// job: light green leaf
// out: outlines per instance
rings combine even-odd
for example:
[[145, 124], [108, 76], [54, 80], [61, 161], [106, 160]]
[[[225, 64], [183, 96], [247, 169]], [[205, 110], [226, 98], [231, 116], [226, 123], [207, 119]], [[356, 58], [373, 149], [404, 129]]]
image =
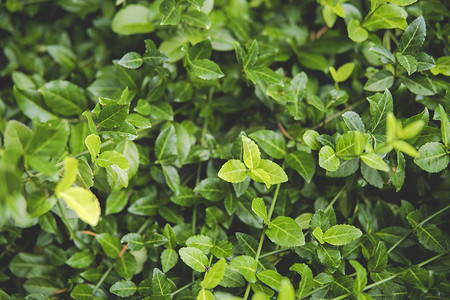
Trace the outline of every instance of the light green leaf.
[[277, 300], [295, 300], [296, 298], [296, 294], [294, 289], [291, 283], [288, 278], [283, 278], [281, 281], [278, 295]]
[[200, 11], [188, 11], [183, 13], [181, 18], [182, 22], [189, 26], [192, 26], [205, 29], [209, 29], [211, 26], [211, 22], [207, 14], [204, 13]]
[[161, 264], [163, 271], [163, 272], [167, 272], [173, 268], [176, 264], [178, 260], [178, 255], [175, 249], [168, 248], [164, 250], [163, 250], [161, 254]]
[[430, 70], [434, 76], [435, 75], [442, 74], [446, 76], [450, 76], [450, 56], [441, 56], [443, 57], [439, 57], [436, 61], [436, 66], [434, 67]]
[[300, 64], [309, 69], [316, 70], [318, 70], [326, 73], [328, 69], [329, 65], [329, 63], [327, 59], [326, 59], [324, 55], [312, 52], [303, 51], [299, 51], [296, 53], [299, 60]]
[[404, 282], [406, 282], [416, 288], [421, 289], [422, 293], [426, 293], [428, 291], [428, 287], [430, 278], [430, 272], [416, 265], [414, 265], [409, 268], [403, 271], [401, 277]]
[[366, 165], [370, 167], [381, 171], [388, 172], [389, 170], [389, 168], [387, 164], [377, 155], [373, 153], [366, 153], [360, 156], [360, 157], [364, 162]]
[[117, 63], [122, 66], [129, 69], [136, 69], [143, 65], [143, 60], [140, 54], [136, 52], [129, 52], [125, 54]]
[[353, 292], [357, 294], [358, 293], [359, 293], [364, 289], [367, 284], [367, 272], [365, 268], [358, 262], [355, 260], [351, 260], [348, 262], [352, 265], [356, 272], [356, 277], [353, 286]]
[[196, 248], [200, 250], [206, 255], [208, 255], [213, 247], [214, 247], [214, 243], [212, 239], [210, 237], [203, 235], [196, 235], [189, 237], [186, 241], [186, 245], [190, 247]]
[[101, 147], [101, 141], [99, 136], [94, 134], [92, 134], [87, 137], [86, 137], [85, 141], [84, 141], [90, 153], [92, 162], [95, 162], [99, 155]]
[[417, 51], [423, 45], [426, 35], [426, 25], [425, 20], [423, 16], [419, 16], [419, 17], [410, 23], [403, 34], [400, 40], [398, 47], [402, 54], [405, 53], [409, 53]]
[[180, 23], [181, 17], [181, 7], [177, 5], [175, 1], [173, 0], [164, 0], [160, 5], [159, 9], [161, 13], [162, 13], [164, 17], [161, 22], [161, 25], [176, 25]]
[[450, 155], [447, 153], [443, 144], [436, 142], [429, 142], [419, 148], [418, 155], [413, 161], [422, 169], [428, 172], [432, 173], [436, 173], [446, 169], [449, 163], [450, 159]]
[[391, 4], [383, 4], [376, 10], [363, 22], [363, 26], [370, 31], [375, 31], [381, 29], [391, 29], [398, 28], [403, 29], [407, 28], [407, 24], [406, 19], [408, 15], [405, 9], [395, 5]]
[[130, 35], [135, 34], [148, 33], [154, 30], [155, 26], [152, 24], [150, 16], [154, 15], [151, 10], [147, 6], [136, 4], [128, 4], [117, 12], [114, 16], [112, 21], [111, 26], [112, 31], [118, 34], [123, 35]]
[[270, 180], [270, 184], [277, 184], [281, 183], [289, 181], [288, 180], [288, 178], [286, 174], [282, 168], [277, 164], [271, 161], [266, 159], [262, 159], [259, 164], [258, 168], [262, 169], [263, 170], [269, 175]]
[[335, 152], [329, 145], [322, 147], [319, 152], [319, 165], [326, 170], [331, 172], [335, 171], [339, 168], [340, 162], [338, 157], [336, 156]]
[[443, 143], [446, 147], [450, 146], [450, 122], [448, 118], [447, 114], [443, 107], [439, 104], [438, 108], [439, 108], [441, 123], [441, 135]]
[[335, 82], [342, 82], [348, 79], [352, 73], [354, 69], [355, 65], [354, 63], [347, 63], [343, 65], [336, 71], [333, 66], [329, 68], [331, 74]]
[[266, 284], [273, 289], [278, 290], [280, 289], [280, 285], [282, 280], [287, 278], [280, 275], [277, 271], [271, 270], [264, 270], [257, 273], [257, 278], [261, 281]]
[[254, 198], [252, 202], [252, 209], [255, 213], [257, 215], [267, 224], [269, 223], [267, 212], [267, 208], [266, 207], [263, 199], [259, 197], [255, 198]]
[[51, 158], [56, 155], [61, 154], [63, 150], [67, 147], [67, 143], [69, 135], [69, 128], [67, 120], [61, 119], [55, 119], [42, 123], [37, 123], [34, 128], [33, 134], [26, 147], [26, 154], [35, 156], [39, 156], [42, 158]]
[[323, 235], [323, 230], [319, 226], [315, 228], [312, 233], [313, 235], [320, 244], [324, 244]]
[[216, 287], [222, 280], [225, 274], [226, 266], [226, 262], [224, 258], [221, 258], [220, 260], [216, 262], [206, 274], [203, 280], [200, 284], [202, 288], [207, 289], [212, 289]]
[[144, 64], [154, 67], [162, 64], [168, 60], [168, 56], [164, 53], [157, 49], [150, 49], [152, 50], [147, 50], [144, 54], [142, 58]]
[[230, 242], [223, 240], [217, 243], [211, 251], [211, 252], [215, 257], [219, 258], [223, 258], [232, 257], [233, 255], [233, 244], [230, 243]]
[[416, 71], [418, 66], [418, 63], [415, 57], [411, 55], [404, 55], [401, 53], [397, 53], [396, 55], [397, 59], [400, 64], [400, 65], [404, 67], [408, 73], [408, 75], [410, 75]]
[[244, 62], [243, 63], [243, 69], [251, 68], [256, 62], [258, 58], [259, 52], [259, 47], [258, 43], [256, 39], [254, 39], [248, 50], [247, 56]]
[[136, 285], [131, 281], [127, 280], [116, 281], [110, 288], [109, 291], [113, 294], [115, 295], [123, 298], [132, 296], [136, 291], [137, 289]]
[[204, 80], [213, 80], [218, 79], [224, 77], [224, 75], [219, 66], [214, 62], [208, 59], [196, 59], [190, 62], [190, 69], [193, 75], [200, 78]]
[[113, 150], [109, 150], [101, 153], [95, 161], [98, 165], [105, 168], [112, 165], [116, 165], [123, 170], [127, 170], [129, 167], [129, 162], [125, 156], [121, 153]]
[[210, 291], [205, 289], [201, 289], [198, 294], [196, 300], [213, 300], [215, 299], [213, 293]]
[[361, 230], [351, 225], [334, 225], [325, 232], [323, 236], [323, 240], [328, 243], [334, 245], [339, 246], [347, 244], [360, 237], [362, 234]]
[[135, 257], [129, 252], [125, 252], [124, 254], [117, 259], [114, 263], [114, 268], [117, 273], [122, 277], [129, 280], [134, 276], [137, 267], [137, 263]]
[[324, 244], [326, 245], [319, 245], [318, 249], [317, 250], [317, 258], [318, 256], [320, 262], [324, 265], [330, 270], [334, 270], [340, 266], [342, 259], [340, 252], [336, 247], [329, 245]]
[[299, 284], [298, 295], [299, 296], [301, 297], [306, 295], [313, 287], [313, 275], [311, 270], [308, 266], [307, 264], [301, 263], [294, 263], [288, 270], [295, 271], [300, 275], [301, 275], [301, 279]]
[[184, 263], [194, 270], [198, 272], [205, 272], [205, 268], [208, 264], [208, 259], [206, 255], [200, 250], [196, 248], [188, 247], [184, 247], [179, 250], [179, 254]]
[[244, 136], [242, 136], [243, 154], [243, 159], [246, 166], [250, 169], [255, 169], [259, 166], [261, 159], [261, 157], [259, 149], [255, 142], [248, 138]]
[[313, 150], [319, 150], [320, 148], [320, 144], [316, 139], [319, 135], [319, 133], [317, 131], [313, 130], [307, 130], [303, 135], [303, 139], [307, 146], [311, 148]]
[[364, 89], [368, 91], [376, 92], [380, 92], [384, 91], [392, 86], [394, 82], [394, 77], [392, 73], [386, 70], [381, 70], [376, 73], [370, 77], [364, 86]]
[[368, 32], [360, 25], [360, 21], [356, 19], [351, 19], [347, 24], [348, 37], [355, 42], [356, 42], [360, 43], [365, 41], [368, 37]]
[[259, 130], [249, 135], [252, 139], [256, 141], [263, 151], [273, 158], [278, 159], [283, 159], [286, 155], [286, 144], [285, 140], [281, 134], [277, 132], [269, 130]]
[[311, 154], [304, 151], [296, 151], [288, 154], [286, 158], [286, 162], [288, 166], [289, 166], [298, 172], [303, 178], [307, 183], [310, 183], [315, 173], [316, 169], [316, 162]]
[[127, 244], [127, 248], [131, 250], [132, 251], [137, 251], [141, 249], [145, 245], [143, 237], [140, 234], [136, 233], [129, 233], [125, 235], [124, 235], [120, 241], [121, 243], [125, 243]]
[[292, 218], [283, 216], [279, 216], [269, 223], [269, 229], [266, 230], [266, 233], [270, 240], [276, 244], [283, 247], [295, 247], [304, 245], [305, 241], [303, 233], [299, 226]]
[[96, 196], [89, 190], [84, 188], [78, 187], [70, 187], [70, 188], [60, 191], [58, 197], [62, 198], [70, 208], [74, 210], [77, 214], [80, 219], [92, 226], [96, 226], [98, 223], [101, 214], [101, 210], [99, 202]]
[[240, 160], [232, 159], [226, 162], [221, 168], [218, 173], [218, 177], [228, 182], [235, 183], [239, 183], [245, 180], [248, 176], [248, 170], [244, 164]]
[[265, 187], [270, 188], [271, 182], [269, 174], [263, 169], [262, 168], [258, 168], [256, 169], [251, 169], [249, 174], [251, 178], [257, 182], [262, 182], [267, 186]]
[[98, 121], [97, 128], [100, 127], [107, 129], [112, 129], [117, 128], [123, 125], [127, 117], [128, 113], [129, 105], [113, 104], [109, 104], [102, 107], [98, 116]]
[[244, 255], [242, 255], [234, 258], [229, 264], [231, 268], [243, 275], [246, 280], [251, 283], [255, 283], [256, 281], [256, 274], [257, 264], [256, 260], [252, 257]]
[[64, 174], [63, 178], [59, 181], [55, 189], [55, 194], [59, 197], [61, 192], [62, 192], [68, 189], [72, 186], [76, 179], [78, 166], [78, 160], [74, 158], [68, 157], [66, 157], [64, 161]]
[[253, 67], [255, 68], [245, 69], [244, 71], [248, 78], [256, 85], [257, 85], [259, 80], [266, 82], [269, 84], [277, 84], [283, 86], [283, 78], [268, 67]]
[[369, 138], [369, 136], [358, 131], [350, 131], [345, 133], [338, 139], [336, 147], [336, 156], [337, 156], [343, 159], [348, 160], [355, 158], [361, 155], [364, 150]]

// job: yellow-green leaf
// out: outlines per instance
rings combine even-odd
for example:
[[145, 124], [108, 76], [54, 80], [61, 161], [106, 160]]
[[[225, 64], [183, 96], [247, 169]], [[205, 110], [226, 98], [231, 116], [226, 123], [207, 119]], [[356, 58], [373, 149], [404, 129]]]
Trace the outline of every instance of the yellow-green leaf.
[[71, 185], [75, 182], [77, 174], [78, 162], [78, 160], [74, 158], [68, 157], [64, 159], [64, 175], [62, 179], [58, 183], [55, 189], [55, 194], [59, 197], [60, 193], [66, 190], [71, 187]]
[[71, 209], [75, 211], [80, 219], [92, 226], [96, 226], [98, 223], [101, 214], [101, 210], [99, 202], [96, 196], [89, 190], [84, 188], [78, 187], [71, 187], [60, 192], [58, 196], [62, 198]]

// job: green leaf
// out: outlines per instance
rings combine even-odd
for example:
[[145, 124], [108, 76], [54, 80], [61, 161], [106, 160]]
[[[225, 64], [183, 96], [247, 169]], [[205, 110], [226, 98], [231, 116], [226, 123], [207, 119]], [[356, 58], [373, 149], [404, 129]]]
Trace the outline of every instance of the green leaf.
[[93, 161], [94, 163], [98, 157], [100, 153], [101, 145], [101, 141], [99, 136], [94, 134], [90, 134], [92, 135], [87, 136], [84, 142], [86, 145], [90, 153], [92, 162]]
[[368, 91], [376, 92], [380, 92], [384, 91], [392, 86], [394, 82], [394, 77], [391, 72], [385, 70], [381, 70], [372, 75], [369, 79], [364, 86], [364, 89]]
[[288, 178], [286, 174], [282, 168], [277, 164], [271, 161], [266, 159], [262, 159], [259, 164], [258, 167], [266, 172], [269, 176], [270, 180], [270, 184], [277, 184], [281, 183], [289, 181], [288, 180]]
[[420, 52], [415, 54], [415, 57], [417, 61], [417, 71], [421, 72], [427, 70], [434, 68], [436, 65], [434, 58], [426, 53], [422, 52]]
[[127, 191], [121, 190], [119, 191], [115, 191], [109, 194], [106, 200], [106, 204], [105, 215], [108, 215], [118, 213], [122, 211], [125, 207], [128, 201], [128, 196], [126, 192]]
[[277, 159], [283, 159], [286, 155], [286, 144], [285, 140], [281, 134], [277, 132], [268, 130], [260, 130], [248, 135], [254, 140], [255, 140], [265, 153], [266, 153], [271, 157]]
[[178, 172], [176, 168], [172, 166], [168, 166], [162, 165], [162, 170], [167, 183], [169, 187], [175, 194], [176, 195], [178, 195], [180, 191], [180, 178]]
[[256, 281], [256, 274], [257, 264], [256, 260], [252, 257], [244, 255], [240, 255], [242, 256], [236, 256], [229, 264], [231, 268], [243, 275], [246, 280], [251, 283], [255, 283]]
[[176, 264], [178, 261], [178, 255], [175, 249], [168, 248], [164, 250], [163, 250], [161, 254], [161, 263], [164, 274], [165, 273], [172, 269]]
[[87, 100], [84, 91], [80, 87], [75, 84], [68, 81], [59, 80], [55, 80], [47, 83], [37, 90], [43, 95], [46, 104], [54, 114], [68, 117], [77, 114], [81, 114], [87, 107]]
[[282, 299], [291, 300], [295, 300], [296, 298], [295, 290], [294, 289], [289, 279], [285, 278], [281, 280], [279, 292], [277, 299], [278, 300], [284, 300]]
[[213, 300], [215, 299], [213, 293], [210, 291], [205, 289], [201, 289], [198, 294], [196, 300]]
[[258, 58], [259, 52], [259, 46], [257, 40], [253, 40], [248, 50], [248, 53], [246, 58], [244, 62], [243, 63], [243, 68], [245, 71], [245, 69], [253, 67], [256, 62]]
[[336, 155], [335, 151], [331, 147], [327, 145], [327, 146], [322, 147], [319, 152], [319, 164], [320, 166], [328, 171], [336, 171], [339, 167], [340, 163], [339, 159]]
[[117, 12], [114, 16], [112, 20], [111, 27], [112, 31], [118, 34], [123, 35], [128, 35], [146, 33], [152, 32], [155, 28], [151, 21], [150, 16], [154, 15], [151, 10], [147, 6], [136, 4], [128, 4]]
[[189, 26], [192, 26], [204, 29], [209, 29], [211, 26], [211, 22], [207, 14], [204, 13], [200, 11], [188, 11], [183, 13], [181, 18], [182, 22]]
[[227, 265], [225, 260], [226, 259], [222, 258], [220, 260], [216, 262], [206, 274], [203, 280], [200, 284], [202, 288], [207, 289], [212, 289], [216, 287], [222, 280], [225, 274], [226, 265]]
[[164, 0], [160, 5], [159, 9], [161, 13], [164, 17], [161, 22], [161, 25], [176, 25], [180, 23], [181, 19], [181, 7], [177, 5], [175, 1], [173, 0]]
[[326, 73], [328, 71], [329, 63], [326, 58], [322, 55], [317, 53], [303, 51], [299, 52], [296, 53], [299, 60], [300, 64], [309, 69], [321, 71]]
[[404, 67], [408, 73], [408, 75], [410, 75], [416, 71], [418, 66], [418, 63], [415, 57], [411, 55], [404, 55], [401, 53], [397, 53], [396, 55], [397, 59], [400, 64], [400, 65]]
[[46, 47], [49, 54], [56, 63], [70, 70], [71, 70], [75, 69], [77, 62], [77, 57], [70, 48], [60, 45], [48, 45]]
[[446, 169], [449, 163], [450, 159], [450, 155], [447, 153], [443, 144], [436, 142], [431, 142], [425, 144], [419, 148], [417, 157], [415, 157], [414, 162], [422, 169], [428, 172], [432, 173], [436, 173]]
[[388, 254], [386, 248], [386, 246], [384, 242], [380, 241], [377, 245], [373, 252], [373, 256], [369, 259], [367, 267], [370, 272], [380, 272], [386, 269], [386, 268], [388, 261]]
[[41, 98], [40, 94], [35, 91], [31, 90], [22, 90], [14, 86], [14, 96], [19, 107], [26, 116], [31, 119], [37, 118], [40, 122], [45, 122], [49, 120], [57, 118], [55, 115], [47, 111]]
[[400, 40], [398, 47], [402, 54], [405, 53], [409, 53], [414, 52], [421, 48], [424, 42], [426, 35], [426, 25], [425, 20], [423, 16], [419, 16], [419, 17], [410, 23], [403, 34]]
[[273, 270], [264, 270], [257, 273], [257, 278], [261, 281], [266, 284], [273, 289], [278, 290], [280, 289], [281, 281], [286, 278], [281, 275], [277, 272]]
[[62, 288], [58, 280], [56, 280], [53, 278], [46, 278], [34, 277], [36, 278], [31, 278], [27, 280], [23, 283], [23, 288], [30, 294], [38, 294], [47, 296], [46, 298], [56, 293], [60, 290], [62, 289]]
[[69, 128], [68, 124], [66, 120], [60, 120], [56, 119], [42, 123], [36, 124], [35, 129], [34, 127], [33, 135], [29, 141], [26, 148], [26, 154], [48, 158], [50, 158], [62, 152], [62, 150], [66, 148], [69, 134]]
[[433, 75], [435, 75], [442, 74], [446, 76], [450, 76], [450, 56], [441, 56], [443, 57], [439, 57], [436, 61], [436, 66], [434, 67], [430, 70]]
[[396, 60], [394, 55], [388, 49], [381, 45], [377, 45], [370, 48], [369, 51], [376, 55], [377, 57], [382, 63], [387, 64], [394, 64]]
[[155, 151], [155, 155], [158, 161], [163, 161], [169, 158], [173, 158], [177, 153], [177, 138], [175, 128], [172, 124], [161, 131], [156, 139], [154, 151]]
[[337, 71], [333, 68], [335, 67], [330, 67], [329, 70], [335, 82], [342, 82], [348, 79], [352, 73], [354, 69], [355, 65], [354, 63], [345, 63], [347, 64], [343, 64]]
[[317, 256], [319, 259], [319, 261], [329, 269], [332, 270], [338, 268], [342, 260], [340, 252], [336, 247], [329, 245], [324, 244], [326, 245], [319, 245], [318, 249], [317, 250]]
[[127, 244], [127, 248], [131, 250], [132, 251], [137, 251], [139, 250], [145, 245], [143, 237], [140, 234], [136, 233], [129, 233], [122, 237], [122, 238], [120, 241], [120, 243], [125, 243]]
[[118, 258], [121, 250], [121, 246], [120, 242], [118, 238], [108, 233], [101, 233], [103, 234], [99, 234], [95, 237], [102, 247], [103, 250], [106, 255], [111, 258]]
[[149, 67], [154, 67], [160, 65], [161, 65], [169, 59], [167, 55], [159, 50], [157, 49], [150, 49], [152, 50], [147, 50], [144, 54], [142, 58], [144, 64], [151, 66]]
[[409, 268], [403, 271], [401, 277], [403, 281], [408, 283], [408, 285], [411, 285], [419, 289], [425, 294], [428, 290], [427, 285], [428, 287], [429, 278], [430, 276], [428, 271], [418, 266], [414, 265]]
[[127, 117], [128, 113], [129, 105], [114, 104], [110, 104], [102, 107], [98, 116], [98, 123], [97, 127], [101, 127], [107, 129], [112, 129], [117, 128], [123, 125]]
[[286, 161], [287, 165], [297, 171], [303, 178], [307, 183], [310, 183], [315, 173], [316, 169], [316, 162], [311, 154], [304, 151], [294, 151], [296, 152], [289, 153], [287, 157], [286, 156]]
[[262, 182], [267, 186], [265, 187], [270, 188], [271, 182], [269, 174], [263, 169], [262, 168], [258, 168], [256, 169], [251, 169], [249, 174], [251, 178], [257, 182]]
[[155, 197], [148, 196], [137, 199], [128, 209], [128, 211], [133, 214], [143, 216], [152, 216], [156, 214], [157, 210], [157, 209], [160, 205], [161, 204], [157, 203]]
[[123, 298], [132, 296], [136, 291], [137, 289], [136, 285], [131, 281], [127, 280], [116, 281], [110, 288], [109, 291], [113, 294], [115, 295]]
[[334, 225], [325, 232], [323, 236], [323, 240], [328, 243], [337, 246], [341, 246], [347, 244], [360, 237], [362, 234], [361, 230], [351, 225]]
[[123, 170], [127, 170], [129, 167], [129, 162], [125, 156], [121, 153], [113, 150], [112, 151], [108, 150], [101, 153], [95, 161], [98, 165], [105, 168], [112, 165], [116, 165]]
[[294, 263], [288, 270], [295, 271], [301, 276], [300, 284], [299, 282], [298, 296], [302, 297], [309, 293], [309, 292], [313, 287], [313, 275], [311, 269], [306, 264], [302, 263]]
[[224, 182], [218, 178], [207, 178], [203, 180], [194, 188], [194, 192], [197, 192], [201, 194], [201, 196], [210, 201], [218, 201], [222, 200], [225, 196], [226, 192], [226, 186]]
[[224, 77], [224, 75], [219, 66], [214, 62], [208, 59], [195, 59], [190, 62], [190, 69], [193, 75], [204, 80], [213, 80], [218, 79]]
[[125, 54], [117, 63], [122, 66], [129, 69], [136, 69], [142, 66], [143, 62], [143, 60], [140, 54], [136, 52], [129, 52]]
[[220, 285], [224, 287], [241, 287], [245, 285], [245, 281], [243, 277], [238, 271], [233, 269], [230, 265], [226, 265], [225, 273]]
[[9, 263], [9, 270], [16, 276], [20, 278], [29, 278], [31, 274], [31, 276], [39, 277], [38, 276], [51, 274], [55, 272], [55, 266], [50, 265], [44, 254], [35, 254], [20, 252], [15, 254]]
[[257, 85], [259, 80], [260, 80], [269, 84], [277, 84], [283, 86], [283, 78], [268, 67], [253, 67], [255, 68], [245, 69], [244, 71], [248, 78], [256, 85]]
[[441, 123], [441, 135], [443, 143], [446, 147], [450, 146], [450, 122], [448, 118], [447, 114], [443, 107], [439, 104], [438, 108], [439, 108]]
[[135, 257], [131, 253], [127, 252], [124, 253], [124, 254], [117, 259], [114, 263], [114, 268], [117, 273], [122, 277], [128, 280], [130, 280], [134, 275], [137, 268], [137, 263]]
[[217, 243], [211, 251], [211, 252], [215, 257], [219, 258], [223, 258], [232, 257], [233, 255], [233, 244], [230, 243], [230, 242], [223, 240]]
[[65, 263], [73, 268], [81, 269], [85, 268], [89, 266], [93, 263], [95, 258], [94, 255], [88, 250], [86, 249], [79, 252], [74, 253]]
[[350, 131], [356, 131], [365, 132], [365, 126], [361, 118], [358, 113], [351, 111], [347, 111], [349, 112], [345, 112], [342, 116], [343, 119]]
[[407, 24], [406, 20], [407, 14], [406, 10], [398, 6], [391, 4], [382, 4], [378, 9], [373, 12], [373, 14], [363, 22], [363, 26], [370, 31], [375, 31], [381, 29], [391, 29], [398, 28], [403, 29], [407, 28]]
[[96, 226], [98, 224], [101, 213], [101, 210], [99, 202], [96, 196], [89, 190], [84, 188], [78, 187], [71, 187], [65, 190], [64, 190], [59, 193], [58, 197], [62, 198], [69, 207], [76, 212], [79, 218], [85, 222], [92, 226]]
[[283, 247], [294, 247], [301, 246], [305, 244], [305, 239], [303, 233], [301, 229], [298, 225], [293, 219], [289, 217], [279, 216], [269, 223], [269, 229], [266, 230], [266, 233], [270, 240], [276, 244]]
[[186, 241], [186, 245], [190, 247], [196, 248], [200, 250], [206, 255], [208, 255], [213, 247], [214, 247], [214, 243], [212, 239], [210, 237], [203, 235], [196, 235], [189, 237]]
[[358, 293], [360, 292], [366, 287], [367, 283], [367, 272], [365, 268], [358, 262], [355, 260], [350, 260], [349, 262], [355, 270], [356, 272], [356, 277], [353, 286], [353, 291], [354, 293]]
[[368, 32], [360, 25], [360, 21], [356, 19], [351, 19], [347, 24], [348, 37], [353, 41], [356, 42], [360, 43], [365, 41], [368, 37]]
[[303, 139], [307, 146], [311, 148], [313, 150], [319, 150], [320, 148], [320, 144], [316, 139], [319, 135], [320, 134], [316, 131], [312, 130], [307, 130], [303, 135]]
[[381, 171], [388, 172], [389, 170], [389, 168], [387, 164], [377, 155], [373, 153], [366, 153], [360, 156], [360, 157], [366, 165], [370, 167]]
[[156, 268], [153, 269], [152, 282], [152, 294], [155, 296], [164, 296], [162, 295], [168, 296], [172, 290], [173, 284], [167, 277], [163, 272]]
[[386, 122], [387, 114], [393, 111], [393, 99], [391, 94], [387, 88], [383, 94], [377, 94], [366, 99], [369, 101], [370, 108], [371, 122], [372, 127], [371, 131], [374, 133], [379, 132], [383, 134], [385, 133], [386, 126]]
[[436, 89], [434, 85], [431, 80], [427, 77], [423, 75], [418, 74], [414, 74], [414, 75], [408, 77], [404, 76], [400, 76], [401, 81], [402, 81], [411, 92], [418, 95], [428, 96], [435, 95], [436, 93]]
[[61, 192], [62, 192], [68, 189], [72, 186], [76, 179], [77, 173], [78, 164], [78, 160], [74, 158], [68, 157], [64, 159], [64, 174], [63, 178], [59, 181], [55, 189], [55, 193], [58, 197]]
[[362, 133], [358, 131], [350, 131], [345, 133], [338, 139], [336, 147], [336, 156], [337, 156], [345, 160], [349, 160], [357, 157], [361, 155], [364, 150], [369, 138], [369, 136]]
[[257, 215], [267, 224], [269, 223], [267, 212], [267, 208], [266, 207], [263, 199], [258, 197], [259, 198], [254, 198], [252, 202], [252, 209], [255, 213]]
[[194, 270], [198, 272], [205, 272], [206, 269], [205, 269], [208, 264], [208, 259], [204, 253], [200, 250], [196, 248], [188, 247], [184, 247], [179, 250], [179, 254], [184, 263]]
[[259, 149], [255, 142], [244, 136], [242, 136], [243, 154], [243, 159], [246, 166], [250, 169], [255, 169], [259, 166], [261, 159], [261, 157]]
[[70, 295], [72, 297], [77, 300], [87, 300], [94, 299], [93, 292], [93, 287], [87, 284], [79, 284], [75, 286]]
[[245, 180], [248, 176], [248, 170], [244, 164], [240, 160], [232, 159], [228, 161], [221, 167], [221, 168], [218, 173], [218, 177], [228, 182], [235, 183], [239, 183]]
[[436, 225], [432, 224], [426, 224], [416, 228], [416, 234], [419, 241], [426, 249], [439, 253], [446, 251], [449, 247], [449, 239], [445, 235]]

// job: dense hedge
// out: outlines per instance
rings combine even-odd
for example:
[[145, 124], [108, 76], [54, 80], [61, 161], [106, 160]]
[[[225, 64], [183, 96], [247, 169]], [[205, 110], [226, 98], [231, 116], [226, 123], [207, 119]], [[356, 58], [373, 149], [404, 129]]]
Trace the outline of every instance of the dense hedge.
[[450, 299], [449, 213], [450, 107], [450, 5], [442, 0], [305, 0], [158, 0], [154, 1], [64, 0], [8, 0], [0, 2], [0, 251], [0, 299], [46, 299], [51, 298], [98, 299], [118, 297], [159, 299]]

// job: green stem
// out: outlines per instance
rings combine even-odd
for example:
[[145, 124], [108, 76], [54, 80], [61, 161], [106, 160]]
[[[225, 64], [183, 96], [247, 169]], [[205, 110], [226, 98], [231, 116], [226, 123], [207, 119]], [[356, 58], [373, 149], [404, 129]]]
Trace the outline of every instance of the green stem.
[[140, 234], [142, 233], [151, 222], [153, 222], [153, 220], [154, 219], [150, 218], [146, 220], [141, 226], [138, 230], [137, 233]]
[[432, 219], [446, 210], [450, 208], [450, 204], [448, 205], [435, 213], [425, 219], [419, 223], [417, 227], [421, 226], [427, 222]]
[[112, 270], [113, 268], [113, 264], [111, 264], [107, 270], [96, 285], [93, 290], [92, 294], [93, 294], [98, 290], [101, 285], [106, 279]]
[[313, 127], [311, 129], [315, 130], [323, 126], [327, 123], [336, 118], [341, 116], [341, 115], [347, 111], [349, 111], [360, 105], [366, 101], [365, 99], [362, 99], [357, 102], [336, 113], [327, 118], [323, 121], [319, 123]]
[[[277, 184], [275, 191], [270, 208], [268, 214], [268, 218], [269, 222], [270, 222], [272, 215], [274, 211], [279, 192], [280, 190], [281, 184]], [[259, 259], [261, 254], [263, 244], [265, 237], [265, 232], [263, 228], [261, 235], [257, 250], [255, 257], [255, 260], [258, 266]], [[247, 300], [250, 292], [251, 285], [249, 284], [248, 284], [245, 292], [243, 300]], [[283, 166], [284, 168], [284, 163]]]
[[324, 211], [325, 212], [327, 212], [334, 204], [339, 198], [342, 193], [344, 192], [345, 188], [346, 187], [343, 187], [327, 206]]
[[62, 204], [61, 201], [63, 201], [59, 198], [58, 197], [57, 203], [59, 208], [61, 212], [61, 216], [62, 220], [69, 232], [70, 237], [71, 241], [74, 237], [74, 233], [68, 221], [68, 219]]
[[450, 252], [450, 250], [447, 250], [423, 262], [418, 264], [419, 267], [421, 267], [432, 262], [433, 261], [445, 255]]
[[261, 255], [260, 254], [260, 258], [264, 258], [269, 256], [281, 253], [288, 251], [292, 250], [290, 249], [292, 248], [283, 248], [273, 251], [265, 253]]
[[182, 291], [188, 288], [194, 284], [194, 282], [192, 282], [182, 287], [171, 293], [172, 297], [173, 296]]

